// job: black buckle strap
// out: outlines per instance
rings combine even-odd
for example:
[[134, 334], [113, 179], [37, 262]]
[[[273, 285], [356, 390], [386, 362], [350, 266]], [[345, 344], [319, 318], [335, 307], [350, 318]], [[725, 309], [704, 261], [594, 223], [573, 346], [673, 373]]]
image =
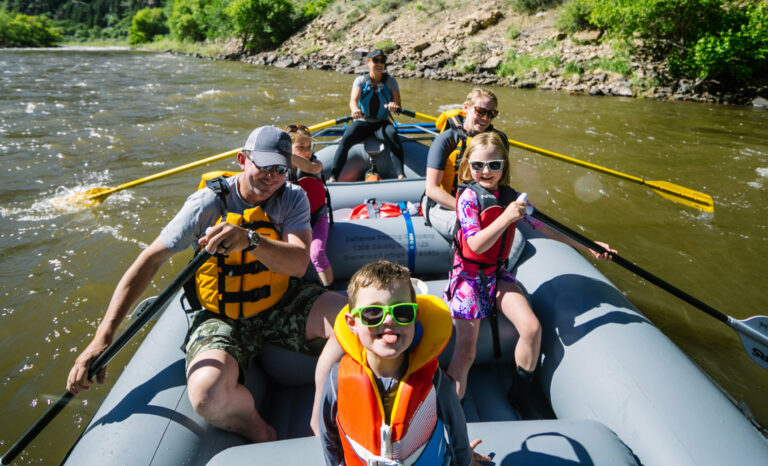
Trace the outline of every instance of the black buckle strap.
[[254, 221], [252, 222], [244, 223], [240, 226], [247, 229], [252, 230], [257, 230], [257, 229], [266, 227], [267, 228], [274, 228], [274, 224], [268, 221]]
[[256, 274], [269, 270], [264, 264], [258, 261], [248, 263], [236, 265], [230, 264], [224, 264], [221, 268], [221, 273], [226, 276], [242, 276], [248, 274]]
[[265, 285], [265, 286], [247, 291], [237, 292], [226, 292], [219, 295], [219, 303], [238, 303], [255, 302], [267, 298], [271, 295], [271, 289], [269, 285]]

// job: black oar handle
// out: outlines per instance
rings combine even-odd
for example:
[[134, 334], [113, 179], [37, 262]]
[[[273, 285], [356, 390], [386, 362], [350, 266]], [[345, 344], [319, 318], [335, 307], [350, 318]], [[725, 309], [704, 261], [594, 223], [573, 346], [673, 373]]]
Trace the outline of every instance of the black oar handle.
[[412, 118], [416, 118], [416, 116], [415, 112], [410, 110], [404, 109], [400, 109], [396, 111], [398, 112]]
[[[194, 258], [162, 293], [147, 307], [145, 312], [138, 316], [120, 336], [100, 355], [93, 361], [88, 372], [88, 379], [92, 380], [94, 376], [100, 372], [125, 345], [158, 311], [162, 309], [175, 294], [194, 274], [197, 270], [211, 255], [203, 248], [200, 253]], [[66, 391], [43, 415], [11, 448], [2, 458], [1, 463], [5, 465], [9, 464], [58, 414], [74, 397], [73, 393]]]
[[[724, 323], [729, 324], [729, 316], [723, 313], [681, 290], [649, 272], [627, 260], [617, 254], [611, 254], [613, 262], [654, 284], [703, 311]], [[611, 253], [595, 242], [575, 231], [560, 223], [538, 210], [534, 210], [530, 215], [570, 237], [585, 246], [601, 253]]]
[[345, 123], [354, 119], [352, 115], [348, 115], [343, 117], [338, 118], [335, 120], [335, 124], [340, 124]]

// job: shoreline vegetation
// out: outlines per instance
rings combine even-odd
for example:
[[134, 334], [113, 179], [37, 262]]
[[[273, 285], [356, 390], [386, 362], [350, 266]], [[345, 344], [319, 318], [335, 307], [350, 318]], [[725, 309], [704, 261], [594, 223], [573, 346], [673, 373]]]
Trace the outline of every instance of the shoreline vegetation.
[[0, 46], [103, 45], [128, 45], [141, 49], [288, 68], [332, 70], [344, 73], [359, 72], [368, 49], [379, 48], [389, 55], [388, 72], [397, 77], [461, 81], [475, 84], [560, 91], [578, 95], [597, 95], [693, 101], [768, 107], [768, 3], [760, 0], [491, 0], [480, 9], [470, 4], [450, 5], [443, 0], [137, 0], [99, 2], [101, 9], [73, 0], [40, 0], [36, 11], [20, 0], [0, 0]]

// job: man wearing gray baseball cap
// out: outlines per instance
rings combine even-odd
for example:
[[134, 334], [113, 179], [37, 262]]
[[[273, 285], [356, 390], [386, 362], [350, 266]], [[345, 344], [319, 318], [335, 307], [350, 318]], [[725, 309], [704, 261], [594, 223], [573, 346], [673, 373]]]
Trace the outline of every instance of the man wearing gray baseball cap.
[[[214, 255], [201, 266], [186, 294], [187, 300], [195, 311], [185, 343], [188, 395], [195, 411], [214, 426], [239, 434], [252, 442], [276, 440], [276, 431], [259, 416], [250, 392], [238, 381], [265, 341], [308, 354], [317, 354], [322, 347], [322, 340], [330, 337], [336, 313], [347, 303], [344, 296], [327, 291], [318, 284], [301, 280], [308, 266], [311, 235], [309, 203], [302, 188], [286, 182], [286, 175], [291, 165], [291, 138], [286, 132], [271, 126], [254, 129], [236, 158], [243, 173], [206, 180], [206, 187], [190, 195], [178, 213], [131, 265], [118, 284], [106, 313], [91, 342], [76, 360], [67, 380], [67, 390], [75, 394], [89, 387], [92, 382], [87, 379], [89, 366], [111, 343], [123, 318], [148, 287], [159, 268], [175, 254], [193, 244], [198, 248], [203, 247]], [[96, 378], [100, 384], [105, 380], [103, 372]]]

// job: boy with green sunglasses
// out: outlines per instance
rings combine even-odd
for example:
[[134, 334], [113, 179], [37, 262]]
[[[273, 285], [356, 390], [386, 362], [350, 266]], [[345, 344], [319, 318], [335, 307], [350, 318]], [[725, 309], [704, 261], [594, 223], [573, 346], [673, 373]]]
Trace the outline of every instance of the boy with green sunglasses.
[[335, 335], [345, 354], [333, 368], [325, 384], [320, 412], [320, 431], [327, 464], [446, 464], [469, 465], [473, 458], [472, 448], [480, 441], [469, 443], [464, 415], [453, 385], [438, 366], [437, 357], [449, 341], [452, 329], [452, 320], [443, 301], [433, 296], [415, 296], [408, 269], [386, 260], [365, 265], [352, 276], [348, 288], [349, 305], [337, 315], [334, 329]]

